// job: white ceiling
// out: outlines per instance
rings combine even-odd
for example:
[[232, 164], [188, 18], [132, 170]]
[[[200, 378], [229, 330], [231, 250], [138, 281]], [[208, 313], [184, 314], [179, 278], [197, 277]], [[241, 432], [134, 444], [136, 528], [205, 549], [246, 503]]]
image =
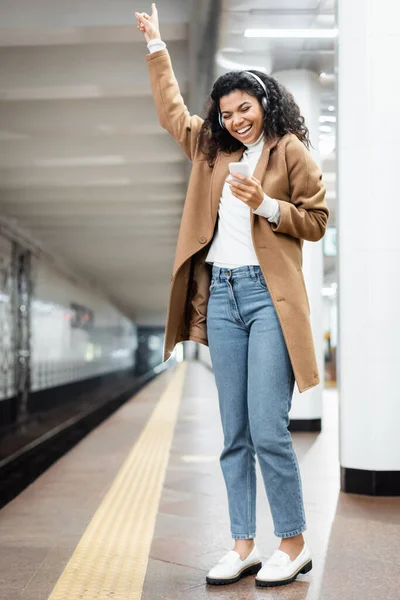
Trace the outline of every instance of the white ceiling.
[[[97, 282], [124, 312], [142, 322], [162, 321], [165, 315], [172, 264], [188, 173], [188, 163], [177, 145], [159, 126], [152, 101], [145, 60], [147, 50], [141, 34], [136, 30], [135, 10], [149, 10], [149, 2], [121, 0], [0, 0], [0, 210], [3, 221], [52, 255], [58, 257], [75, 272]], [[196, 29], [190, 2], [183, 0], [161, 0], [158, 4], [162, 36], [171, 53], [176, 74], [185, 99], [193, 88], [197, 70], [189, 69], [189, 61], [193, 53], [193, 33]], [[306, 7], [331, 11], [333, 2], [238, 1], [225, 0], [221, 17], [219, 47], [224, 48], [243, 42], [243, 24], [266, 17], [254, 11]], [[333, 71], [333, 58], [330, 43], [323, 48], [315, 42], [290, 43], [283, 48], [281, 40], [268, 49], [275, 69], [301, 67]], [[305, 26], [315, 23], [318, 15], [267, 14], [271, 26]], [[246, 40], [245, 52], [256, 55], [260, 50], [260, 40]]]
[[[187, 176], [187, 161], [176, 144], [159, 126], [151, 97], [145, 55], [148, 51], [142, 36], [136, 29], [135, 10], [149, 10], [147, 3], [124, 0], [2, 0], [1, 5], [0, 47], [0, 208], [2, 217], [11, 218], [13, 226], [27, 233], [50, 253], [59, 257], [77, 273], [90, 276], [129, 314], [144, 319], [165, 312], [171, 270]], [[159, 7], [162, 35], [169, 47], [183, 94], [188, 91], [188, 46], [189, 6], [184, 0], [174, 0]]]
[[253, 0], [249, 2], [243, 2], [239, 0], [223, 0], [223, 6], [219, 44], [220, 48], [229, 48], [241, 50], [244, 56], [261, 65], [271, 61], [271, 73], [285, 69], [305, 68], [318, 72], [333, 70], [334, 54], [334, 43], [332, 39], [290, 39], [244, 38], [244, 30], [249, 28], [288, 29], [333, 28], [335, 24], [335, 0]]

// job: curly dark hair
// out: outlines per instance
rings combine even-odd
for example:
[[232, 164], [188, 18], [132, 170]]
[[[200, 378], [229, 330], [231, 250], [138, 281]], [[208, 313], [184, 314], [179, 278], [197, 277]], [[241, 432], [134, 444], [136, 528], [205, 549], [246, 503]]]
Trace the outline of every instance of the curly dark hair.
[[[207, 156], [209, 166], [213, 167], [218, 151], [230, 153], [244, 147], [243, 143], [232, 136], [227, 129], [221, 128], [218, 117], [220, 98], [236, 90], [241, 90], [257, 98], [260, 103], [265, 94], [259, 82], [244, 71], [230, 71], [216, 80], [209, 98], [205, 106], [205, 118], [199, 133], [199, 148]], [[264, 113], [264, 135], [266, 139], [271, 138], [281, 137], [287, 133], [294, 133], [308, 149], [310, 145], [309, 132], [299, 108], [292, 94], [274, 78], [257, 70], [249, 70], [260, 78], [266, 86], [268, 95], [268, 102], [267, 109]]]

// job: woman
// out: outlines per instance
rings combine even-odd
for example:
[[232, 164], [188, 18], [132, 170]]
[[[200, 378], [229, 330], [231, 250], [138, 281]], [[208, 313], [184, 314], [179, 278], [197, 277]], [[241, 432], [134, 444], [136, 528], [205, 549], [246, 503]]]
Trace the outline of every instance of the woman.
[[[189, 114], [179, 91], [165, 44], [161, 40], [156, 7], [153, 3], [151, 15], [135, 13], [151, 53], [146, 56], [156, 108], [161, 124], [176, 139], [193, 163], [184, 207], [171, 283], [164, 355], [165, 361], [177, 342], [188, 339], [209, 345], [218, 392], [224, 439], [221, 465], [226, 485], [234, 549], [226, 554], [207, 574], [209, 584], [233, 583], [245, 575], [256, 574], [256, 584], [262, 586], [284, 585], [312, 568], [311, 556], [302, 534], [306, 528], [300, 473], [288, 427], [294, 380], [301, 392], [318, 384], [319, 378], [310, 325], [309, 306], [302, 273], [302, 240], [318, 241], [324, 234], [329, 214], [319, 168], [310, 157], [308, 131], [293, 97], [273, 78], [254, 71], [230, 72], [220, 77], [213, 86], [205, 120]], [[255, 454], [259, 461], [277, 537], [281, 538], [280, 545], [263, 567], [255, 543], [256, 481]], [[228, 165], [232, 162], [247, 162], [253, 175], [249, 177], [234, 173], [229, 177]]]

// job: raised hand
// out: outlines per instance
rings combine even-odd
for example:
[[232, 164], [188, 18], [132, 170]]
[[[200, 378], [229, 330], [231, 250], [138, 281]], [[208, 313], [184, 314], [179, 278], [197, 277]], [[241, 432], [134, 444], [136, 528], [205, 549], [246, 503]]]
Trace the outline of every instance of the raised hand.
[[160, 30], [159, 32], [158, 11], [154, 2], [151, 6], [152, 12], [150, 17], [147, 13], [141, 13], [135, 12], [135, 16], [138, 22], [136, 27], [142, 32], [147, 43], [153, 39], [161, 39]]

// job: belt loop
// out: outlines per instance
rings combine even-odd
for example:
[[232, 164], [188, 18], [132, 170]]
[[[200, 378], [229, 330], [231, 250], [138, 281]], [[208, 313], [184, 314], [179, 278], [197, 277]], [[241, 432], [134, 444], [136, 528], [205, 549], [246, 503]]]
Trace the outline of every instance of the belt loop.
[[249, 265], [249, 268], [251, 279], [255, 280], [256, 278], [255, 270], [253, 265]]

